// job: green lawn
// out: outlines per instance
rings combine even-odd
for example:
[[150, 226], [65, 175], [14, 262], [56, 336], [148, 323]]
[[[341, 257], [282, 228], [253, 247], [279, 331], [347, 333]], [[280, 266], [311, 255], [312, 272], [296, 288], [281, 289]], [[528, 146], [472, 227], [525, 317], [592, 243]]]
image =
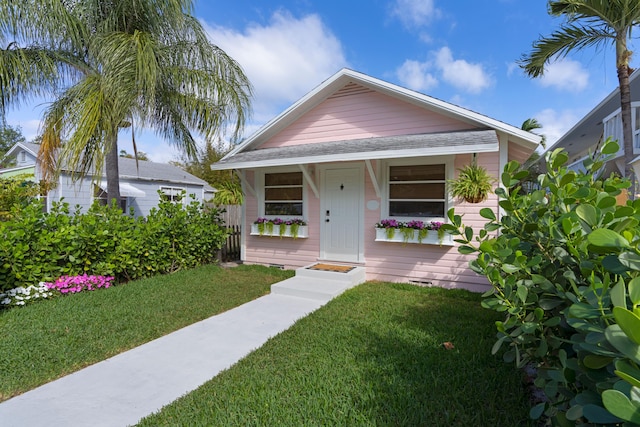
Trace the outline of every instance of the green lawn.
[[268, 293], [271, 284], [292, 276], [293, 272], [257, 266], [242, 266], [232, 269], [225, 269], [215, 266], [204, 266], [195, 269], [133, 282], [107, 289], [65, 296], [49, 301], [39, 302], [29, 306], [0, 311], [0, 401], [4, 400], [86, 366], [97, 362], [186, 326], [237, 306]]
[[[142, 426], [489, 426], [517, 426], [530, 425], [527, 417], [529, 408], [519, 372], [489, 353], [494, 341], [496, 313], [480, 308], [478, 295], [462, 291], [451, 291], [407, 285], [370, 282], [349, 291], [313, 313], [195, 391], [140, 422]], [[448, 350], [442, 346], [443, 342], [452, 342], [456, 348]]]

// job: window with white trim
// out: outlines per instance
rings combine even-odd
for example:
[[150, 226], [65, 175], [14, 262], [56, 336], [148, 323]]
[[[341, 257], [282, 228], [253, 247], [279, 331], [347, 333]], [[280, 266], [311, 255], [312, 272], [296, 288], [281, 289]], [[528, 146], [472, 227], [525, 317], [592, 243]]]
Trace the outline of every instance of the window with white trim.
[[169, 201], [173, 203], [184, 203], [187, 195], [182, 192], [185, 192], [185, 188], [175, 187], [160, 187], [160, 197], [162, 201]]
[[[108, 197], [108, 193], [98, 185], [94, 185], [93, 200], [98, 202], [97, 203], [102, 206], [106, 206], [108, 202], [109, 198]], [[127, 212], [127, 208], [128, 202], [126, 197], [121, 197], [119, 204], [120, 209], [124, 212]]]
[[446, 164], [435, 164], [390, 165], [388, 170], [387, 207], [389, 217], [395, 217], [400, 219], [415, 218], [444, 218], [447, 200], [446, 189]]
[[280, 172], [276, 173], [264, 173], [264, 194], [263, 211], [265, 216], [296, 217], [302, 217], [304, 201], [303, 180], [302, 172]]

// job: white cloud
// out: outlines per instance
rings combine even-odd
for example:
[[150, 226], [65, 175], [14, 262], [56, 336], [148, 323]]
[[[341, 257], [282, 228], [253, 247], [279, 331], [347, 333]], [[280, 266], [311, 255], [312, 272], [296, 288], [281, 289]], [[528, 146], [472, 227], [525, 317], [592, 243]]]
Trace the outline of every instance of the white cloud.
[[440, 71], [442, 78], [456, 88], [472, 93], [478, 93], [489, 87], [493, 84], [491, 77], [483, 68], [480, 64], [475, 63], [471, 63], [461, 59], [454, 59], [451, 51], [448, 47], [444, 47], [435, 53], [435, 64]]
[[552, 87], [562, 91], [577, 92], [581, 91], [587, 87], [589, 78], [589, 73], [579, 62], [568, 59], [562, 59], [549, 64], [545, 67], [545, 71], [539, 80], [540, 84], [544, 87]]
[[545, 109], [533, 115], [542, 126], [542, 128], [535, 131], [535, 133], [546, 135], [546, 143], [547, 147], [551, 147], [563, 135], [583, 116], [575, 111], [569, 110], [557, 111], [550, 108], [549, 109]]
[[313, 14], [297, 18], [286, 12], [276, 12], [267, 26], [253, 24], [242, 30], [204, 25], [212, 41], [240, 63], [254, 86], [255, 91], [254, 104], [254, 120], [264, 122], [271, 118], [289, 104], [298, 99], [341, 68], [348, 65], [340, 41], [324, 24], [318, 15]]
[[433, 61], [420, 62], [413, 60], [406, 60], [396, 71], [396, 75], [402, 84], [414, 90], [423, 91], [435, 87], [441, 79], [457, 89], [474, 94], [479, 93], [493, 84], [493, 80], [490, 74], [484, 70], [481, 64], [473, 63], [460, 59], [454, 59], [451, 51], [448, 47], [444, 47], [439, 50], [430, 52], [430, 56], [434, 58]]
[[396, 71], [396, 75], [401, 83], [405, 86], [413, 90], [420, 91], [426, 91], [434, 87], [438, 84], [438, 80], [429, 72], [430, 64], [426, 63], [422, 63], [414, 60], [406, 60]]
[[442, 14], [435, 6], [434, 0], [396, 0], [392, 10], [392, 15], [400, 19], [404, 25], [411, 28], [423, 26], [438, 18]]

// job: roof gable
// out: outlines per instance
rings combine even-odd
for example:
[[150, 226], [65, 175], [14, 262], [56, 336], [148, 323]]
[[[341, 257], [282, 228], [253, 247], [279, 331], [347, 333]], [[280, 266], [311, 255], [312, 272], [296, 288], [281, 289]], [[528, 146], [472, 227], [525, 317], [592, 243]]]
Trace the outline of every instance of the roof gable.
[[[484, 129], [488, 128], [507, 133], [511, 141], [533, 148], [540, 142], [540, 137], [515, 127], [452, 104], [428, 96], [348, 69], [342, 69], [268, 123], [229, 153], [225, 158], [229, 158], [240, 152], [255, 149], [278, 135], [324, 102], [344, 96], [350, 96], [366, 93], [370, 91], [390, 97], [405, 104], [419, 108], [466, 125], [468, 129], [475, 128]], [[355, 138], [365, 137], [360, 135]]]
[[280, 132], [261, 144], [259, 149], [297, 145], [368, 138], [432, 133], [474, 129], [478, 127], [468, 123], [462, 122], [453, 117], [448, 116], [411, 104], [356, 83], [350, 82], [308, 111]]

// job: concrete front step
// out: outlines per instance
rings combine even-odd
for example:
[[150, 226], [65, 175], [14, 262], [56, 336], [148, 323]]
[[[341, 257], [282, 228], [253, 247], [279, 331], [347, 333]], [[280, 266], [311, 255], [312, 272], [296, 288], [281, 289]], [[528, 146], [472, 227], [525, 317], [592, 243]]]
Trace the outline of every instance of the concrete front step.
[[275, 284], [271, 286], [271, 293], [276, 294], [287, 295], [323, 301], [328, 301], [341, 294], [346, 290], [359, 284], [365, 282], [365, 269], [362, 267], [356, 267], [352, 270], [346, 273], [329, 271], [311, 270], [307, 267], [296, 269], [296, 276]]

